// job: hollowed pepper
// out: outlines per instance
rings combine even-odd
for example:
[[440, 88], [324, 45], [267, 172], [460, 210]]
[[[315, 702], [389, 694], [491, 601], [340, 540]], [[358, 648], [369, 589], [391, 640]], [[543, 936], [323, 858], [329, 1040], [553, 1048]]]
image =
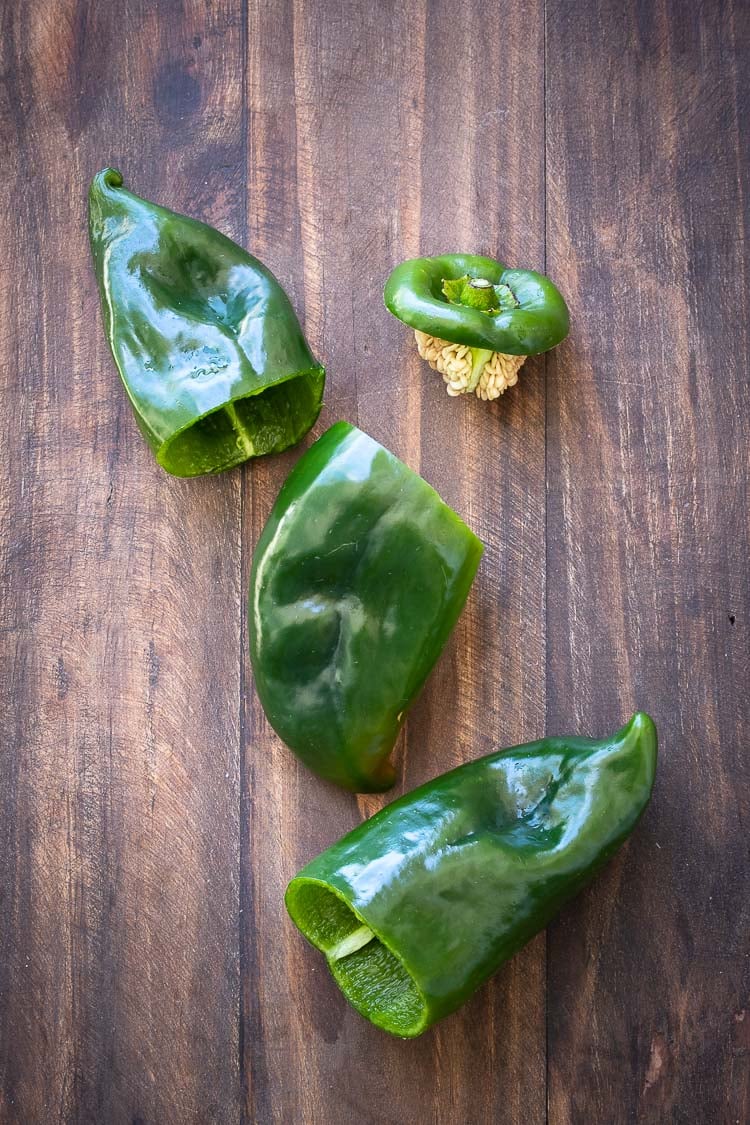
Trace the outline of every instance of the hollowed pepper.
[[323, 367], [313, 358], [287, 295], [269, 270], [253, 256], [212, 227], [142, 199], [125, 189], [119, 172], [108, 168], [95, 175], [89, 191], [89, 232], [94, 265], [99, 284], [106, 335], [139, 426], [161, 465], [173, 475], [188, 476], [222, 471], [258, 455], [280, 451], [297, 442], [310, 429], [320, 411], [325, 375]]
[[396, 267], [387, 280], [384, 293], [385, 304], [391, 313], [414, 329], [419, 354], [442, 374], [450, 396], [473, 392], [482, 399], [493, 400], [517, 382], [519, 369], [527, 356], [551, 349], [563, 340], [569, 331], [569, 314], [563, 297], [548, 278], [531, 270], [511, 269], [493, 259], [477, 255], [453, 254], [407, 260]]
[[426, 482], [373, 439], [343, 421], [333, 426], [303, 455], [282, 488], [256, 549], [251, 575], [249, 618], [252, 664], [259, 698], [271, 726], [312, 771], [355, 792], [388, 789], [395, 777], [389, 757], [409, 707], [435, 663], [463, 607], [483, 550], [479, 540]]
[[446, 773], [386, 807], [313, 860], [290, 883], [286, 893], [287, 910], [300, 930], [326, 957], [333, 976], [354, 1008], [376, 1025], [400, 1037], [414, 1037], [461, 1005], [501, 964], [544, 928], [565, 901], [578, 892], [629, 835], [650, 799], [656, 766], [657, 738], [652, 720], [638, 712], [622, 730], [607, 739], [551, 738], [491, 754]]

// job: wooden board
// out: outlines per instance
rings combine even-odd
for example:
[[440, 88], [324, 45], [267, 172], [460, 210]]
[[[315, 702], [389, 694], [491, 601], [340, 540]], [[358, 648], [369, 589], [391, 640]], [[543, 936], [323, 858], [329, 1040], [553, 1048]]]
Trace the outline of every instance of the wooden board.
[[[749, 699], [747, 219], [750, 10], [739, 0], [700, 5], [574, 0], [356, 4], [318, 0], [124, 0], [120, 5], [10, 0], [0, 13], [0, 184], [7, 269], [0, 279], [3, 474], [0, 478], [3, 738], [0, 760], [0, 1124], [256, 1122], [265, 1125], [743, 1122], [750, 1120], [750, 773], [745, 745]], [[111, 162], [137, 192], [215, 224], [264, 259], [286, 286], [329, 373], [325, 409], [312, 437], [341, 416], [361, 426], [419, 470], [480, 533], [488, 548], [466, 612], [405, 729], [396, 794], [495, 746], [566, 731], [606, 733], [638, 706], [651, 710], [661, 730], [661, 762], [655, 800], [633, 840], [594, 885], [456, 1015], [411, 1044], [385, 1037], [353, 1013], [284, 914], [283, 889], [296, 868], [384, 801], [353, 798], [309, 776], [271, 732], [254, 695], [246, 652], [245, 590], [253, 546], [297, 450], [210, 480], [180, 482], [159, 471], [138, 435], [104, 343], [86, 242], [85, 191], [92, 174]], [[528, 361], [518, 387], [493, 406], [449, 399], [380, 300], [384, 277], [401, 257], [463, 247], [549, 271], [571, 302], [572, 336], [551, 356]]]
[[749, 7], [717, 3], [688, 11], [677, 1], [626, 8], [606, 2], [580, 6], [548, 1], [547, 126], [547, 262], [579, 313], [570, 341], [550, 356], [548, 368], [548, 727], [606, 730], [616, 712], [648, 707], [661, 733], [661, 758], [654, 801], [636, 835], [600, 880], [551, 926], [548, 936], [549, 1118], [555, 1122], [744, 1122], [750, 1119], [750, 763], [746, 750], [750, 644], [748, 582], [748, 274], [744, 242], [746, 210]]

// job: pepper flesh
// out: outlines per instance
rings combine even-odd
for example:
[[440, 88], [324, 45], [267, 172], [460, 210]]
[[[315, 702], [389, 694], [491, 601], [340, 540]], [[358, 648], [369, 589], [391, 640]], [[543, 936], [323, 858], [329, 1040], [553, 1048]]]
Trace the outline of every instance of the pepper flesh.
[[269, 270], [237, 244], [209, 226], [142, 199], [125, 189], [119, 172], [107, 168], [94, 177], [89, 194], [89, 229], [93, 260], [101, 294], [103, 318], [108, 342], [141, 430], [161, 465], [173, 475], [189, 476], [222, 471], [255, 456], [280, 451], [302, 439], [320, 412], [325, 376], [323, 367], [312, 357], [289, 299]]
[[600, 742], [578, 737], [548, 739], [492, 754], [445, 774], [386, 807], [313, 860], [288, 885], [285, 905], [298, 928], [326, 957], [333, 976], [352, 1005], [375, 1025], [404, 1038], [414, 1037], [457, 1008], [511, 956], [547, 925], [565, 901], [577, 893], [612, 855], [631, 832], [650, 799], [656, 767], [657, 742], [655, 726], [646, 714], [638, 712], [622, 730]]
[[324, 778], [357, 792], [384, 790], [392, 784], [395, 776], [389, 757], [408, 709], [435, 663], [463, 607], [483, 550], [479, 540], [426, 482], [370, 437], [343, 421], [330, 428], [300, 459], [281, 491], [255, 551], [251, 575], [249, 616], [252, 665], [259, 698], [272, 727], [308, 767]]

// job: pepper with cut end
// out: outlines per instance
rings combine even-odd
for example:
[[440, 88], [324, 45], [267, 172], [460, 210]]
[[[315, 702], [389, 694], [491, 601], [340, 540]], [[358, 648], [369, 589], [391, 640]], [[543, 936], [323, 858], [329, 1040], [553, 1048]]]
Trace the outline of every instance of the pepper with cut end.
[[493, 400], [517, 382], [519, 369], [528, 355], [547, 351], [562, 341], [569, 331], [569, 315], [564, 299], [548, 277], [532, 271], [512, 269], [493, 259], [477, 255], [453, 254], [407, 260], [393, 270], [385, 286], [384, 299], [389, 312], [414, 329], [419, 354], [441, 373], [451, 396], [473, 392], [483, 400]]
[[551, 738], [491, 754], [446, 773], [386, 807], [309, 863], [288, 885], [285, 903], [296, 926], [326, 957], [333, 976], [352, 1005], [375, 1025], [404, 1038], [414, 1037], [457, 1008], [511, 956], [547, 925], [565, 901], [577, 893], [615, 852], [634, 827], [649, 801], [656, 769], [657, 741], [654, 724], [645, 713], [637, 713], [621, 731], [599, 742], [579, 737]]
[[370, 437], [342, 421], [329, 429], [302, 457], [283, 486], [258, 543], [251, 572], [249, 618], [252, 664], [259, 698], [271, 726], [308, 767], [326, 779], [357, 792], [386, 790], [394, 781], [394, 769], [389, 758], [407, 711], [436, 661], [464, 605], [483, 550], [481, 542], [423, 479]]
[[107, 338], [139, 426], [161, 465], [172, 474], [185, 477], [225, 470], [258, 455], [278, 452], [298, 442], [314, 423], [320, 411], [325, 377], [324, 369], [312, 356], [288, 297], [268, 268], [235, 243], [209, 226], [142, 199], [125, 189], [119, 172], [108, 168], [95, 175], [89, 191], [89, 231]]

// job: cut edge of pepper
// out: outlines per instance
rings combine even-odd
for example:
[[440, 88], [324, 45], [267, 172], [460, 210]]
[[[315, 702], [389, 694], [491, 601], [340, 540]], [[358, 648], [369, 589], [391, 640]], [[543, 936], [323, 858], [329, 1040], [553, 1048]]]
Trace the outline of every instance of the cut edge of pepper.
[[[172, 475], [185, 478], [222, 472], [238, 466], [251, 458], [280, 452], [297, 443], [312, 428], [320, 413], [325, 382], [325, 368], [319, 365], [303, 371], [293, 372], [281, 379], [252, 391], [230, 398], [199, 415], [164, 440], [155, 451], [158, 463]], [[268, 448], [257, 448], [250, 433], [237, 414], [237, 404], [260, 398], [278, 388], [296, 380], [309, 380], [312, 401], [309, 424], [299, 432], [295, 429], [293, 437], [285, 444], [274, 443]], [[181, 463], [173, 459], [175, 444], [180, 444], [182, 439], [197, 427], [204, 427], [212, 421], [219, 422], [222, 413], [230, 424], [225, 436], [233, 435], [235, 453], [211, 463], [204, 461], [186, 471], [181, 471], [178, 467]], [[320, 385], [316, 391], [316, 383], [319, 379]]]
[[418, 1037], [429, 1025], [429, 1011], [426, 998], [403, 960], [378, 930], [351, 904], [340, 890], [328, 881], [300, 874], [289, 883], [285, 897], [286, 908], [293, 922], [307, 940], [325, 956], [330, 971], [347, 1000], [360, 1014], [382, 1030], [404, 1039]]

